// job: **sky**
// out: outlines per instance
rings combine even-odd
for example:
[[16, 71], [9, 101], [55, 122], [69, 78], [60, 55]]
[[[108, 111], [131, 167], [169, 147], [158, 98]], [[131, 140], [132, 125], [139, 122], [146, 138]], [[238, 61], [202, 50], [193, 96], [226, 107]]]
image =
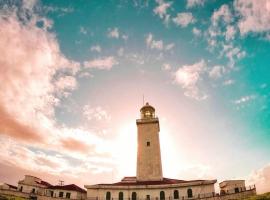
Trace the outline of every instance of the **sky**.
[[164, 177], [187, 180], [198, 179], [215, 179], [219, 182], [230, 179], [245, 179], [247, 185], [256, 184], [258, 193], [270, 191], [270, 68], [269, 64], [270, 40], [270, 0], [104, 0], [26, 0], [0, 0], [0, 171], [0, 181], [14, 184], [26, 174], [35, 175], [56, 185], [62, 179], [65, 184], [74, 183], [81, 186], [91, 184], [116, 182], [125, 176], [136, 176], [136, 121], [140, 116], [139, 110], [143, 105], [143, 99], [155, 107], [160, 123], [160, 141]]

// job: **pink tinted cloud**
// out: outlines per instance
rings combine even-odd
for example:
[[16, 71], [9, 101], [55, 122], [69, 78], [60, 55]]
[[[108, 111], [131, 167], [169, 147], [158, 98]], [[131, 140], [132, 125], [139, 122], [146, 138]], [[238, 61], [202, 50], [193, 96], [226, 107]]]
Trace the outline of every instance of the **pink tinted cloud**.
[[0, 59], [0, 112], [1, 117], [0, 126], [0, 133], [7, 135], [16, 139], [22, 139], [26, 141], [41, 141], [45, 133], [47, 137], [49, 131], [54, 128], [54, 108], [60, 103], [59, 94], [72, 90], [76, 88], [76, 80], [73, 76], [79, 69], [79, 64], [73, 61], [66, 59], [60, 51], [58, 43], [54, 35], [41, 28], [36, 27], [34, 21], [22, 24], [14, 14], [9, 16], [0, 16], [0, 50], [1, 54]]
[[83, 153], [87, 153], [90, 149], [91, 147], [89, 146], [85, 143], [76, 139], [72, 138], [64, 138], [66, 139], [62, 139], [60, 142], [63, 147], [68, 150], [75, 151]]
[[34, 141], [37, 142], [42, 142], [44, 138], [36, 132], [32, 128], [17, 121], [14, 117], [9, 114], [4, 110], [0, 106], [0, 134], [7, 135], [12, 137], [16, 139], [32, 142]]

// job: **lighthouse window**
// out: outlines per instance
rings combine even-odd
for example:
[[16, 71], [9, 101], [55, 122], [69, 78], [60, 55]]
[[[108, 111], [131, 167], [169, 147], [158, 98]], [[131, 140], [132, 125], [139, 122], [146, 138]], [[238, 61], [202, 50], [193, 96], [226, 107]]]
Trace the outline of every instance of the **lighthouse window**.
[[147, 142], [147, 146], [150, 146], [150, 142], [148, 140]]

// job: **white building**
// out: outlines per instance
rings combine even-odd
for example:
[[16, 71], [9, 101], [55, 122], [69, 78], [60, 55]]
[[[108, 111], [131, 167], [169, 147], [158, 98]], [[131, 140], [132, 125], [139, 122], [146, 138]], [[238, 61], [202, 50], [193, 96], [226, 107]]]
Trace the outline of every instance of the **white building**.
[[52, 185], [45, 181], [44, 181], [37, 177], [29, 175], [25, 175], [25, 177], [24, 179], [19, 181], [17, 190], [24, 193], [29, 193], [33, 194], [44, 195], [45, 193], [45, 189]]
[[78, 186], [74, 184], [69, 184], [71, 185], [61, 185], [51, 186], [46, 189], [46, 196], [52, 197], [55, 198], [61, 198], [72, 199], [81, 200], [86, 199], [86, 191]]
[[128, 199], [133, 200], [148, 199], [146, 200], [155, 199], [163, 200], [168, 199], [182, 199], [205, 198], [211, 198], [216, 196], [214, 186], [217, 180], [189, 180], [191, 181], [164, 178], [162, 172], [162, 167], [159, 137], [159, 120], [155, 115], [155, 109], [147, 103], [140, 109], [141, 119], [136, 120], [137, 128], [137, 140], [138, 144], [137, 155], [137, 173], [136, 177], [125, 177], [120, 182], [109, 184], [86, 185], [87, 191], [87, 199], [104, 200], [108, 200], [117, 199], [121, 200]]

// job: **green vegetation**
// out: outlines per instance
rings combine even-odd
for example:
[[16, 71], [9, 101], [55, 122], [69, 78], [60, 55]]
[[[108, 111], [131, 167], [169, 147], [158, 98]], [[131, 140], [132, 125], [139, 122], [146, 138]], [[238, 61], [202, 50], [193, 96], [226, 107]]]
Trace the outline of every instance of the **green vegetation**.
[[14, 196], [12, 195], [5, 195], [1, 194], [0, 196], [0, 200], [26, 200], [26, 198]]
[[251, 196], [247, 198], [244, 199], [247, 200], [270, 200], [270, 192], [269, 192], [267, 193], [266, 193], [258, 195]]

